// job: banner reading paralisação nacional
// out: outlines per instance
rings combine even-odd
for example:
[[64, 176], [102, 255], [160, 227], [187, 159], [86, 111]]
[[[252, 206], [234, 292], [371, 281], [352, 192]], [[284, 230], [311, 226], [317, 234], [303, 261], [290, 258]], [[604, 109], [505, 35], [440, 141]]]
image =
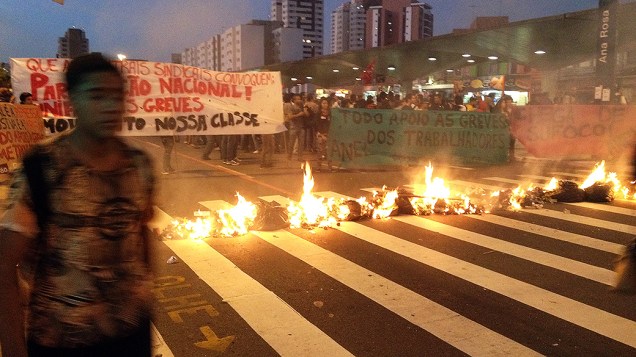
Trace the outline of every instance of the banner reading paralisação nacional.
[[34, 105], [15, 105], [7, 103], [0, 103], [0, 174], [6, 174], [15, 169], [26, 151], [35, 143], [44, 138], [44, 129], [42, 121], [42, 117], [40, 109]]
[[334, 164], [349, 168], [357, 167], [384, 166], [412, 164], [431, 159], [442, 159], [449, 162], [476, 163], [501, 163], [507, 160], [509, 141], [509, 126], [505, 116], [498, 114], [471, 112], [349, 109], [331, 109], [332, 117], [328, 143], [329, 157]]
[[[121, 135], [130, 136], [185, 135], [264, 134], [284, 131], [280, 72], [218, 72], [201, 68], [169, 63], [124, 60], [112, 62], [121, 72], [126, 82], [125, 114], [122, 120]], [[11, 58], [12, 87], [15, 93], [30, 92], [43, 111], [45, 118], [44, 124], [50, 135], [73, 128], [75, 124], [63, 75], [71, 59], [51, 58]]]

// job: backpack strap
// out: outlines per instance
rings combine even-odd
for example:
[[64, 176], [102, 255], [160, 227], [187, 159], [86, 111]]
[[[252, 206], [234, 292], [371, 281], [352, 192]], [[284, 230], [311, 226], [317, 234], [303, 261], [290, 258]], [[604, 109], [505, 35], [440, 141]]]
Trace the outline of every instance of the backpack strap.
[[51, 160], [50, 156], [44, 153], [42, 149], [38, 147], [23, 158], [23, 168], [31, 194], [34, 212], [35, 211], [40, 232], [44, 230], [47, 221], [51, 213], [49, 197], [49, 185], [44, 176], [44, 167], [50, 164]]

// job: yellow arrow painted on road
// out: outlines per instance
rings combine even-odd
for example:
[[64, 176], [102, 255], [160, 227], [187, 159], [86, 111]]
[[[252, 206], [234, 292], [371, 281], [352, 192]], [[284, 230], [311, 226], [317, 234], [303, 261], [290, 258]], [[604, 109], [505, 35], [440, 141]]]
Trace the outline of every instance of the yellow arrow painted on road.
[[195, 343], [196, 346], [200, 348], [217, 351], [220, 352], [224, 352], [227, 348], [233, 341], [236, 337], [233, 335], [219, 338], [209, 326], [201, 326], [200, 330], [207, 340]]

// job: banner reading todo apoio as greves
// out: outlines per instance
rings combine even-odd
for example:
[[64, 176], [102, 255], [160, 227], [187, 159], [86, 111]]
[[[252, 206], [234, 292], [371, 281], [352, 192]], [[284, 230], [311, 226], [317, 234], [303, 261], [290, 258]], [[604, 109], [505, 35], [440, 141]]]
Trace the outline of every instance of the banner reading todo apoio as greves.
[[[190, 135], [264, 134], [284, 131], [280, 72], [218, 72], [206, 69], [170, 63], [125, 60], [113, 62], [120, 70], [126, 82], [125, 114], [122, 120], [121, 134], [127, 136]], [[71, 59], [51, 58], [11, 58], [11, 76], [14, 93], [31, 92], [34, 100], [40, 105], [44, 116], [44, 123], [47, 133], [53, 134], [68, 130], [75, 126], [75, 121], [66, 90], [64, 73]]]

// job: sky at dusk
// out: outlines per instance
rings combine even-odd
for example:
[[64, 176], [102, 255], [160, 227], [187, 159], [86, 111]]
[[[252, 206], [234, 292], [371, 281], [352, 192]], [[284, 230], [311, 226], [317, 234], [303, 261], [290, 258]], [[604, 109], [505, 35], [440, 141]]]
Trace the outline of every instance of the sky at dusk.
[[[184, 48], [193, 46], [230, 27], [246, 23], [253, 19], [269, 19], [272, 0], [66, 0], [64, 6], [49, 0], [0, 0], [0, 61], [7, 62], [12, 57], [55, 57], [58, 39], [71, 27], [82, 28], [86, 33], [91, 51], [98, 51], [112, 55], [123, 53], [130, 58], [162, 62], [169, 62], [171, 53], [180, 53]], [[429, 0], [434, 16], [434, 35], [448, 34], [454, 28], [467, 28], [476, 16], [508, 16], [511, 22], [589, 9], [598, 7], [598, 0]], [[325, 0], [325, 34], [330, 36], [331, 12], [346, 0]], [[325, 48], [328, 55], [330, 38], [325, 37]]]

